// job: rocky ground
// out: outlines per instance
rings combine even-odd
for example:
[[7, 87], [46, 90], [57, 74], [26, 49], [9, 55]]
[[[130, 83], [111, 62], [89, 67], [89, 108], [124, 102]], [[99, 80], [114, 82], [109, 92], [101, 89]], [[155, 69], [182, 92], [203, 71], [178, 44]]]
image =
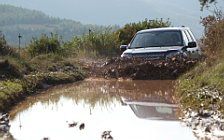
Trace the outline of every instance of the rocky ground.
[[190, 97], [193, 105], [196, 101], [201, 103], [200, 106], [194, 106], [187, 108], [183, 111], [183, 116], [184, 117], [180, 118], [184, 123], [187, 126], [192, 128], [193, 132], [198, 139], [203, 140], [223, 140], [224, 134], [224, 123], [223, 112], [220, 111], [222, 107], [223, 98], [224, 98], [222, 94], [218, 90], [214, 88], [205, 87], [194, 92], [200, 92], [197, 94], [193, 93], [189, 93], [188, 97], [189, 96], [198, 96], [193, 99], [194, 98]]
[[2, 139], [3, 140], [10, 140], [11, 138], [11, 136], [9, 132], [10, 127], [9, 120], [9, 115], [8, 114], [4, 114], [0, 113], [0, 140]]
[[8, 132], [10, 127], [9, 122], [9, 118], [8, 114], [0, 114], [0, 132], [4, 132], [7, 133]]
[[216, 110], [204, 110], [196, 111], [191, 109], [187, 109], [189, 110], [184, 111], [184, 116], [182, 119], [186, 126], [190, 127], [197, 138], [201, 140], [223, 140], [224, 134], [224, 122], [223, 115], [220, 111]]

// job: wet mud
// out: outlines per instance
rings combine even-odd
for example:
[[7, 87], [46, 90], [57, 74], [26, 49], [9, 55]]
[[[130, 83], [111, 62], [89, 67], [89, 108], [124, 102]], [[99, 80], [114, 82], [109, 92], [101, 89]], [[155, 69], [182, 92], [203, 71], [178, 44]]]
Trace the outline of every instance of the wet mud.
[[167, 80], [167, 79], [171, 80], [177, 79], [179, 76], [188, 71], [197, 63], [197, 60], [188, 60], [180, 58], [173, 58], [164, 60], [156, 61], [150, 61], [142, 59], [135, 59], [123, 58], [117, 57], [119, 58], [114, 58], [110, 59], [103, 63], [97, 62], [90, 64], [90, 72], [91, 70], [90, 76], [98, 77], [111, 78], [117, 78], [115, 79], [124, 78], [124, 79], [129, 78], [135, 80]]

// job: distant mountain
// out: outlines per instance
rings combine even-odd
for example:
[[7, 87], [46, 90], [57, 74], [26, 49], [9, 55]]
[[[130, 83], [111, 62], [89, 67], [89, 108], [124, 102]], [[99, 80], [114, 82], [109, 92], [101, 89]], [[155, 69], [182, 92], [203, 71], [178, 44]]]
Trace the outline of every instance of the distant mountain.
[[[76, 20], [86, 24], [112, 25], [117, 24], [121, 26], [127, 23], [134, 22], [142, 21], [146, 18], [150, 19], [161, 18], [167, 19], [169, 18], [173, 26], [179, 26], [184, 25], [190, 27], [199, 39], [203, 31], [203, 28], [200, 24], [200, 17], [204, 17], [210, 13], [206, 9], [202, 12], [200, 11], [201, 7], [199, 1], [200, 0], [0, 0], [0, 3], [5, 4], [9, 4], [26, 8], [32, 9], [39, 10], [51, 16], [70, 19]], [[218, 5], [223, 5], [224, 1], [222, 0], [218, 0]]]
[[101, 30], [105, 28], [104, 26], [92, 25], [84, 25], [79, 22], [71, 20], [55, 18], [54, 17], [50, 17], [43, 13], [39, 11], [33, 10], [7, 5], [0, 5], [0, 31], [2, 31], [6, 37], [7, 41], [12, 44], [17, 44], [18, 42], [18, 34], [21, 33], [22, 37], [21, 41], [24, 45], [28, 43], [32, 38], [33, 37], [37, 37], [41, 35], [41, 34], [45, 34], [56, 33], [62, 36], [62, 39], [67, 40], [71, 39], [74, 35], [80, 35], [88, 33], [89, 29], [99, 31], [97, 30]]

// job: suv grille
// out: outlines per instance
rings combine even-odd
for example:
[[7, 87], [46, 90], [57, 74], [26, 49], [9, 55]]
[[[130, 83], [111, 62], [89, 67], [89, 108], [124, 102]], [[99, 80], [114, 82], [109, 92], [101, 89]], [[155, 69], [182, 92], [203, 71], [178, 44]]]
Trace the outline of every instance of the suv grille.
[[156, 52], [158, 53], [138, 53], [134, 54], [133, 52], [132, 57], [137, 58], [143, 58], [149, 60], [164, 59], [165, 59], [165, 51], [164, 53], [158, 52], [160, 53]]

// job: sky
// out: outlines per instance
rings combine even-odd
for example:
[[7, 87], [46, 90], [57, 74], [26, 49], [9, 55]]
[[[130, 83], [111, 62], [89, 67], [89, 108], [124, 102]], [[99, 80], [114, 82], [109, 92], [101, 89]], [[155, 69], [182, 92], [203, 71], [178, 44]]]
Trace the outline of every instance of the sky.
[[111, 25], [116, 24], [122, 26], [127, 23], [141, 21], [146, 18], [151, 19], [162, 18], [165, 20], [169, 19], [172, 23], [173, 26], [182, 26], [182, 25], [190, 27], [197, 36], [201, 36], [203, 29], [200, 23], [200, 18], [205, 16], [209, 14], [208, 10], [200, 11], [201, 7], [198, 0], [139, 0], [1, 0], [0, 4], [8, 4], [25, 8], [37, 10], [41, 11], [51, 16], [55, 17], [71, 19], [78, 21], [85, 24]]

